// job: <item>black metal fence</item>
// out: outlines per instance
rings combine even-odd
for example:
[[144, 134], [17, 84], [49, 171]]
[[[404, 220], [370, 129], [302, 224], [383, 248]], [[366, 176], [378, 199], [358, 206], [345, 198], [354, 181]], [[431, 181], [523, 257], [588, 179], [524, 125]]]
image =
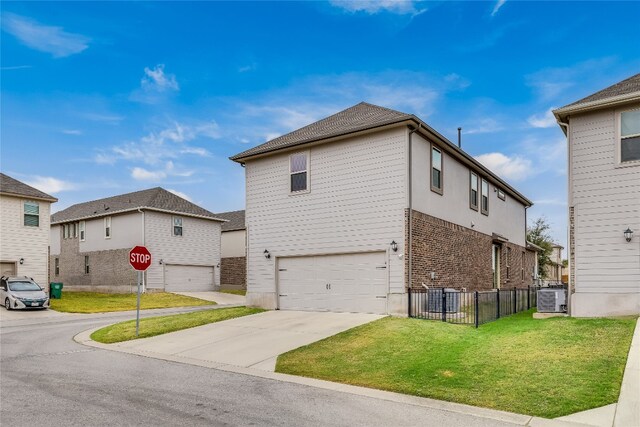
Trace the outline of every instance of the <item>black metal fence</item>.
[[410, 289], [408, 294], [409, 302], [409, 317], [431, 320], [437, 320], [450, 323], [474, 325], [477, 329], [479, 325], [507, 316], [536, 307], [538, 286], [530, 286], [526, 288], [518, 288], [487, 291], [464, 291], [447, 288], [432, 288]]

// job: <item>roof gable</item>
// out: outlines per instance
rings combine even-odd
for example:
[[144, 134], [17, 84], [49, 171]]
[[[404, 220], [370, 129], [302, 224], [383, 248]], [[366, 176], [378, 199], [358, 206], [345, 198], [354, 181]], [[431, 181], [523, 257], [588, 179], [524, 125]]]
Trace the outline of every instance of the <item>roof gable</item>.
[[20, 196], [25, 197], [44, 200], [52, 202], [58, 201], [58, 199], [24, 183], [6, 175], [4, 173], [0, 173], [0, 193], [8, 195]]
[[584, 104], [588, 104], [595, 103], [609, 99], [619, 97], [626, 95], [631, 95], [637, 92], [640, 99], [640, 73], [612, 85], [588, 96], [558, 109], [558, 110], [562, 110], [580, 106]]
[[69, 207], [52, 215], [51, 223], [59, 223], [87, 218], [107, 216], [112, 214], [145, 208], [155, 210], [220, 220], [215, 214], [160, 187], [134, 192], [77, 204]]

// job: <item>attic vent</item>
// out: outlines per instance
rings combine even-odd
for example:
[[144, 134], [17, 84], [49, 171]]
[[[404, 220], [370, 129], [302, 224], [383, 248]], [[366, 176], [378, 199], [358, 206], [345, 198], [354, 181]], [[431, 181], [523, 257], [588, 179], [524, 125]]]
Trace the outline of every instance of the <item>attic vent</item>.
[[108, 211], [110, 207], [105, 207], [105, 212], [107, 209]]

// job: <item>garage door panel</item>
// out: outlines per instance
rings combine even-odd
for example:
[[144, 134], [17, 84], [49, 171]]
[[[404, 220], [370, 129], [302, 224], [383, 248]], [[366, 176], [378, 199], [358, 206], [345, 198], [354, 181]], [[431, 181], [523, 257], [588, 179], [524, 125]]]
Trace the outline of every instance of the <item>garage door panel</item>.
[[388, 285], [385, 252], [284, 258], [279, 259], [279, 305], [281, 309], [351, 312], [386, 313], [386, 297]]
[[170, 292], [193, 292], [214, 291], [214, 266], [170, 265], [165, 265], [165, 291]]

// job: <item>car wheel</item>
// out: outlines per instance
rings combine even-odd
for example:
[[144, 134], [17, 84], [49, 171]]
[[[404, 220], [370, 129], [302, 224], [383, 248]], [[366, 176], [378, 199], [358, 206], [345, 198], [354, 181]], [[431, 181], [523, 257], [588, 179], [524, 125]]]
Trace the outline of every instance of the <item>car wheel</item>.
[[7, 310], [11, 310], [11, 306], [9, 298], [6, 298], [4, 304], [4, 305]]

